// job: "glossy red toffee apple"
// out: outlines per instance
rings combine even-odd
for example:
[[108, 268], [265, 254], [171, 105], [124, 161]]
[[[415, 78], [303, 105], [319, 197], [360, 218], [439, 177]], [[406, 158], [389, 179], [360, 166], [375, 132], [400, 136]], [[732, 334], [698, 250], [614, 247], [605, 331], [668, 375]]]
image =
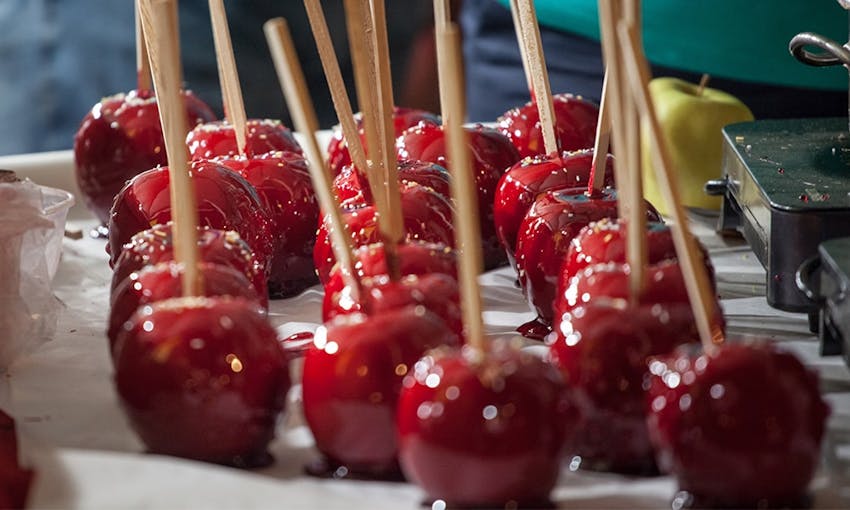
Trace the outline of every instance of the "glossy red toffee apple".
[[[172, 261], [146, 267], [137, 273], [133, 273], [113, 290], [110, 301], [110, 313], [107, 334], [110, 344], [110, 352], [114, 352], [116, 340], [121, 330], [133, 314], [141, 306], [180, 296], [182, 289], [181, 281], [183, 267]], [[258, 303], [262, 308], [267, 309], [268, 305], [267, 294], [259, 294], [240, 272], [234, 268], [213, 263], [203, 262], [198, 265], [200, 275], [203, 280], [202, 293], [206, 297], [223, 296], [241, 297]]]
[[[648, 474], [656, 472], [653, 451], [646, 426], [644, 379], [647, 371], [646, 362], [649, 357], [666, 353], [682, 343], [698, 342], [698, 334], [680, 269], [676, 263], [669, 261], [647, 269], [647, 289], [638, 303], [610, 296], [628, 295], [628, 275], [622, 265], [612, 264], [592, 266], [579, 276], [593, 279], [584, 289], [592, 297], [586, 304], [582, 298], [573, 308], [560, 314], [553, 332], [546, 340], [550, 345], [550, 358], [561, 370], [567, 381], [569, 392], [579, 411], [579, 419], [568, 441], [568, 451], [581, 458], [581, 467], [629, 473]], [[716, 321], [722, 322], [720, 307], [716, 305]]]
[[[571, 152], [564, 152], [560, 156], [550, 155], [541, 155], [525, 158], [514, 165], [502, 176], [496, 190], [494, 206], [494, 221], [499, 239], [512, 264], [516, 263], [514, 257], [517, 236], [523, 219], [536, 198], [543, 192], [558, 189], [588, 187], [593, 156], [593, 148]], [[614, 186], [613, 168], [614, 156], [608, 155], [606, 159], [604, 186]]]
[[[186, 144], [189, 148], [191, 160], [203, 160], [218, 157], [234, 157], [239, 155], [234, 127], [225, 121], [216, 121], [196, 126], [187, 136]], [[245, 156], [253, 157], [272, 152], [286, 151], [301, 154], [302, 150], [291, 131], [278, 120], [266, 119], [249, 119], [246, 124], [246, 139]]]
[[133, 428], [151, 452], [219, 463], [250, 466], [270, 461], [266, 447], [273, 437], [278, 416], [284, 407], [290, 383], [287, 360], [263, 311], [256, 302], [238, 298], [213, 298], [193, 297], [170, 299], [142, 307], [120, 333], [115, 354], [115, 382], [122, 406]]
[[491, 351], [482, 355], [468, 348], [432, 351], [416, 363], [413, 371], [405, 379], [397, 414], [399, 456], [404, 475], [423, 489], [431, 499], [444, 501], [451, 507], [522, 508], [530, 506], [549, 508], [549, 495], [559, 476], [566, 428], [572, 419], [572, 408], [566, 400], [564, 382], [556, 368], [539, 358], [513, 347], [496, 343]]
[[314, 193], [306, 161], [301, 155], [291, 152], [274, 152], [250, 158], [228, 157], [213, 160], [236, 172], [253, 185], [269, 213], [271, 224], [271, 235], [274, 247], [269, 267], [268, 285], [270, 294], [273, 298], [291, 297], [318, 282], [312, 259], [319, 213], [318, 203]]
[[[561, 264], [573, 238], [590, 222], [617, 216], [617, 195], [615, 189], [607, 188], [601, 190], [597, 196], [589, 197], [583, 187], [570, 189], [550, 191], [538, 196], [521, 224], [516, 246], [516, 259], [520, 285], [531, 307], [538, 315], [537, 319], [521, 327], [522, 334], [531, 338], [542, 339], [548, 332], [553, 316], [552, 306], [556, 296], [556, 287]], [[651, 205], [647, 204], [647, 220], [659, 221], [660, 217]]]
[[744, 344], [725, 343], [709, 356], [694, 349], [681, 349], [670, 355], [653, 359], [649, 364], [648, 425], [661, 469], [674, 475], [681, 491], [676, 498], [685, 504], [700, 508], [795, 508], [808, 506], [807, 488], [818, 465], [820, 446], [829, 409], [819, 394], [816, 374], [808, 370], [792, 355], [765, 341], [764, 343]]
[[[496, 188], [503, 173], [520, 159], [519, 154], [507, 138], [495, 130], [479, 125], [466, 129], [475, 179], [478, 192], [479, 215], [485, 268], [490, 269], [503, 265], [507, 259], [500, 245], [496, 234], [493, 217], [493, 207]], [[423, 122], [404, 132], [397, 140], [396, 147], [400, 161], [407, 160], [416, 160], [433, 162], [451, 170], [447, 165], [445, 137], [443, 127], [434, 123]]]
[[[191, 163], [192, 179], [196, 192], [200, 225], [223, 230], [235, 230], [252, 249], [258, 261], [265, 265], [270, 259], [274, 249], [269, 216], [253, 186], [236, 173], [220, 165], [207, 161], [200, 161]], [[107, 251], [110, 255], [110, 264], [114, 265], [123, 247], [133, 235], [149, 228], [153, 225], [166, 223], [171, 220], [171, 206], [169, 192], [169, 175], [167, 167], [159, 167], [142, 173], [131, 180], [116, 197], [110, 216]]]
[[[109, 214], [114, 198], [129, 179], [144, 171], [167, 163], [157, 104], [152, 91], [134, 90], [126, 94], [120, 94], [102, 99], [83, 119], [74, 138], [74, 153], [77, 181], [87, 207], [104, 223], [109, 222]], [[192, 126], [215, 119], [213, 112], [207, 105], [187, 90], [183, 95], [185, 103], [188, 125]]]
[[[398, 137], [407, 129], [416, 125], [423, 121], [437, 124], [441, 122], [439, 116], [427, 111], [395, 106], [393, 112], [394, 136]], [[327, 147], [328, 165], [332, 175], [336, 176], [347, 166], [352, 163], [351, 157], [341, 129], [334, 129], [332, 136]], [[356, 123], [362, 144], [366, 147], [366, 138], [363, 128], [362, 114], [358, 112], [355, 116]]]
[[379, 314], [387, 310], [413, 306], [421, 306], [433, 313], [445, 322], [449, 329], [459, 336], [463, 335], [458, 284], [454, 277], [443, 273], [430, 273], [420, 275], [410, 274], [393, 281], [386, 274], [361, 280], [361, 295], [356, 302], [346, 288], [340, 293], [333, 294], [325, 292], [323, 302], [322, 317], [325, 322], [336, 316], [360, 312], [369, 315]]
[[356, 314], [339, 316], [317, 330], [313, 344], [305, 354], [302, 377], [304, 415], [315, 439], [317, 448], [326, 458], [331, 470], [342, 467], [352, 473], [365, 476], [388, 477], [398, 476], [397, 447], [395, 436], [395, 413], [403, 379], [413, 368], [413, 364], [429, 349], [444, 345], [457, 345], [458, 339], [438, 317], [416, 306], [389, 310], [373, 315]]
[[[449, 187], [450, 177], [446, 169], [436, 164], [422, 161], [403, 161], [398, 164], [398, 176], [399, 184], [403, 187], [411, 183], [415, 183], [432, 189], [447, 199], [451, 199]], [[348, 165], [336, 176], [333, 182], [333, 186], [339, 201], [346, 204], [347, 206], [373, 204], [373, 197], [366, 176], [359, 170], [355, 169], [353, 165]]]
[[[444, 274], [456, 279], [457, 275], [456, 253], [451, 247], [441, 244], [410, 240], [396, 246], [396, 255], [401, 276], [437, 273]], [[388, 275], [386, 256], [383, 243], [374, 243], [356, 248], [354, 254], [354, 271], [356, 279], [363, 280]], [[323, 307], [328, 313], [327, 318], [331, 317], [330, 313], [339, 307], [350, 308], [358, 306], [350, 300], [350, 293], [346, 288], [338, 265], [333, 265], [324, 288], [324, 297]], [[340, 299], [348, 299], [349, 302], [343, 305], [339, 304]]]
[[[594, 147], [595, 136], [599, 111], [597, 105], [581, 97], [566, 93], [553, 95], [553, 102], [555, 118], [555, 132], [560, 150], [569, 151]], [[537, 103], [529, 102], [523, 106], [509, 110], [498, 119], [498, 130], [511, 140], [523, 158], [545, 153], [544, 144]]]
[[[244, 275], [259, 296], [267, 295], [266, 270], [257, 260], [250, 248], [235, 231], [227, 231], [203, 227], [198, 227], [198, 244], [200, 259], [205, 262], [231, 267]], [[173, 223], [167, 222], [135, 234], [124, 247], [114, 266], [111, 286], [112, 292], [133, 273], [140, 271], [146, 267], [174, 260], [174, 248], [171, 227]]]
[[[452, 222], [452, 207], [446, 199], [431, 189], [414, 183], [408, 183], [401, 187], [401, 205], [406, 241], [422, 241], [450, 246], [454, 244], [454, 232]], [[347, 225], [355, 246], [367, 245], [380, 241], [377, 212], [374, 205], [356, 207], [342, 212], [343, 219]], [[326, 224], [323, 221], [318, 230], [313, 259], [320, 281], [325, 284], [335, 261]], [[348, 204], [342, 203], [343, 208]]]

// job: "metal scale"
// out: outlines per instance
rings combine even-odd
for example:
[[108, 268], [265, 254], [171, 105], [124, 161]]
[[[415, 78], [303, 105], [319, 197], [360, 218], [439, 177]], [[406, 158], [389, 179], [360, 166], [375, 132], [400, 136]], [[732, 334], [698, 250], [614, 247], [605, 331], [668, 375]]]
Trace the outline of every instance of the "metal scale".
[[[850, 294], [850, 266], [850, 129], [847, 118], [763, 120], [729, 125], [724, 130], [723, 178], [706, 184], [707, 193], [724, 196], [718, 231], [736, 230], [743, 234], [766, 271], [767, 302], [780, 310], [809, 314], [810, 328], [819, 333], [822, 354], [843, 354], [850, 366]], [[818, 66], [844, 65], [850, 69], [850, 43], [842, 45], [817, 34], [801, 33], [793, 38], [789, 48], [797, 59], [809, 65]], [[850, 10], [850, 0], [837, 0], [843, 8]], [[806, 48], [818, 48], [819, 52], [812, 53]]]

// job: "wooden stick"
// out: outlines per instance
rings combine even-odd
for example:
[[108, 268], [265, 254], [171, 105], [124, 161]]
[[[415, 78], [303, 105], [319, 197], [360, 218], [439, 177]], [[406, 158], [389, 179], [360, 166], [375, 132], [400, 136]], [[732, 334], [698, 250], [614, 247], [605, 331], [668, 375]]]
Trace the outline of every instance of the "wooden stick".
[[331, 245], [345, 283], [351, 290], [353, 300], [357, 300], [360, 294], [360, 284], [354, 273], [353, 258], [353, 241], [342, 218], [336, 198], [332, 190], [329, 172], [325, 164], [315, 135], [319, 125], [295, 48], [286, 20], [282, 18], [274, 18], [264, 23], [264, 30], [281, 86], [296, 129], [304, 139], [304, 149], [309, 162], [308, 166], [320, 206], [326, 215], [324, 220], [329, 222], [328, 229], [331, 239]]
[[151, 73], [146, 42], [141, 19], [139, 0], [135, 0], [135, 27], [136, 49], [137, 91], [147, 91], [152, 90]]
[[609, 150], [611, 133], [610, 104], [611, 103], [609, 81], [610, 76], [607, 70], [606, 70], [603, 82], [597, 128], [595, 138], [593, 158], [591, 164], [591, 176], [589, 180], [589, 184], [588, 195], [595, 196], [603, 189], [604, 185], [607, 163], [607, 155]]
[[245, 156], [246, 144], [246, 126], [247, 122], [243, 99], [225, 10], [223, 0], [209, 0], [209, 5], [211, 16], [217, 64], [222, 90], [225, 113], [227, 119], [233, 127], [237, 142], [237, 146], [240, 156]]
[[182, 283], [183, 296], [201, 295], [202, 283], [198, 267], [199, 257], [197, 239], [198, 215], [195, 190], [189, 173], [188, 150], [185, 141], [188, 129], [184, 103], [180, 88], [183, 84], [179, 47], [175, 0], [141, 0], [140, 7], [144, 34], [147, 38], [150, 63], [169, 167], [170, 193], [175, 260], [183, 266]]
[[634, 31], [622, 23], [618, 28], [622, 50], [625, 56], [624, 61], [632, 91], [642, 115], [647, 121], [650, 127], [651, 151], [657, 179], [662, 193], [672, 213], [672, 222], [671, 227], [679, 263], [682, 269], [688, 294], [704, 351], [712, 353], [718, 344], [723, 342], [723, 332], [719, 325], [713, 320], [716, 300], [700, 252], [697, 248], [693, 237], [689, 234], [686, 214], [679, 193], [678, 178], [672, 167], [672, 160], [662, 134], [648, 88], [650, 73], [648, 64], [637, 42]]
[[442, 35], [447, 55], [449, 61], [445, 64], [447, 69], [447, 98], [449, 107], [454, 114], [449, 117], [449, 122], [446, 126], [448, 157], [451, 169], [451, 191], [456, 207], [454, 220], [456, 244], [460, 251], [460, 257], [458, 270], [460, 283], [462, 312], [467, 344], [480, 351], [485, 348], [480, 289], [477, 279], [482, 270], [483, 264], [478, 214], [477, 193], [470, 162], [469, 147], [466, 139], [467, 135], [463, 127], [462, 120], [465, 111], [464, 88], [460, 50], [460, 33], [452, 23]]
[[434, 30], [435, 40], [438, 62], [438, 88], [441, 112], [441, 116], [444, 123], [450, 113], [448, 109], [448, 103], [445, 83], [447, 79], [444, 66], [439, 65], [440, 60], [445, 58], [446, 49], [444, 43], [445, 39], [443, 36], [448, 25], [451, 21], [450, 14], [449, 0], [434, 0]]
[[367, 0], [345, 0], [345, 10], [347, 30], [358, 102], [360, 106], [362, 122], [367, 141], [364, 150], [367, 165], [361, 170], [365, 172], [376, 208], [380, 211], [385, 210], [386, 198], [379, 161], [383, 161], [377, 126], [378, 120], [374, 112], [378, 101], [378, 92], [373, 84], [375, 80], [374, 75], [375, 64], [373, 51], [371, 51], [372, 29], [371, 11]]
[[390, 277], [398, 278], [398, 263], [395, 253], [396, 246], [404, 240], [404, 228], [398, 179], [397, 160], [395, 148], [395, 132], [393, 118], [394, 101], [384, 0], [372, 0], [373, 40], [376, 56], [375, 68], [379, 100], [377, 106], [378, 131], [381, 140], [382, 156], [381, 166], [385, 189], [387, 221], [381, 220], [379, 227], [385, 242], [385, 247]]
[[557, 137], [555, 131], [555, 118], [553, 100], [549, 80], [542, 49], [542, 43], [533, 0], [519, 0], [519, 14], [526, 50], [526, 56], [534, 85], [533, 89], [539, 112], [541, 128], [543, 135], [546, 154], [560, 154]]
[[622, 107], [622, 79], [616, 40], [615, 15], [610, 0], [599, 0], [598, 5], [600, 21], [600, 31], [602, 38], [602, 46], [607, 73], [608, 92], [606, 96], [610, 101], [610, 112], [609, 117], [612, 130], [611, 136], [617, 153], [614, 165], [614, 171], [618, 198], [617, 205], [619, 218], [628, 218], [625, 204], [627, 200], [621, 190], [628, 189], [629, 177], [627, 170], [627, 158], [620, 154], [619, 146], [624, 145], [626, 135], [624, 131]]
[[519, 8], [516, 0], [510, 0], [510, 4], [512, 19], [518, 44], [524, 74], [531, 99], [531, 101], [535, 101], [534, 84], [528, 64], [528, 58], [524, 42], [522, 25], [519, 15]]
[[331, 95], [333, 104], [350, 154], [355, 167], [365, 172], [369, 171], [363, 147], [355, 121], [349, 97], [342, 76], [324, 13], [319, 0], [303, 0], [307, 13]]

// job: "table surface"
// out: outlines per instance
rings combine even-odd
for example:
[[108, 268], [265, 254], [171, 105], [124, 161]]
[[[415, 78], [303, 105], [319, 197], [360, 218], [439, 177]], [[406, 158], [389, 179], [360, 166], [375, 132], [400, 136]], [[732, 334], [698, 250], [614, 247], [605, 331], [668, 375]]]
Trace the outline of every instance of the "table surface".
[[[55, 294], [65, 305], [55, 337], [30, 355], [17, 360], [0, 381], [0, 407], [17, 419], [24, 460], [38, 471], [30, 498], [30, 507], [93, 508], [269, 508], [421, 508], [423, 493], [412, 484], [318, 479], [303, 475], [303, 465], [318, 456], [300, 411], [298, 384], [292, 390], [287, 413], [278, 426], [278, 436], [270, 447], [276, 461], [265, 469], [246, 471], [143, 453], [143, 446], [130, 429], [120, 409], [112, 382], [112, 369], [104, 333], [111, 275], [102, 241], [85, 236], [79, 240], [65, 239], [63, 258], [54, 283]], [[815, 508], [850, 508], [850, 372], [838, 357], [819, 357], [816, 340], [809, 332], [805, 316], [781, 312], [768, 307], [764, 298], [764, 271], [748, 247], [739, 239], [720, 238], [713, 232], [713, 218], [694, 215], [693, 229], [709, 250], [717, 272], [718, 287], [731, 334], [766, 336], [795, 352], [809, 366], [818, 371], [826, 397], [833, 407], [824, 465], [812, 485]], [[668, 508], [676, 486], [670, 477], [639, 478], [569, 470], [567, 462], [552, 498], [560, 508]], [[508, 267], [482, 275], [486, 330], [492, 336], [512, 335], [515, 327], [532, 317]], [[311, 288], [295, 298], [271, 302], [270, 317], [282, 335], [315, 328], [320, 320], [321, 288]], [[0, 158], [0, 167], [14, 169], [38, 182], [75, 191], [68, 151], [39, 156]], [[86, 232], [96, 223], [79, 205], [72, 212], [68, 227]]]

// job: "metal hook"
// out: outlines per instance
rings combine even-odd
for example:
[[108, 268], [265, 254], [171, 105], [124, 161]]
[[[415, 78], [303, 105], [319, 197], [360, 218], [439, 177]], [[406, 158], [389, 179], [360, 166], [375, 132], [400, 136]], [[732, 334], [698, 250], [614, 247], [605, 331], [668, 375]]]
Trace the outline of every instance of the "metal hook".
[[[808, 32], [804, 32], [798, 34], [792, 38], [789, 44], [789, 50], [796, 59], [808, 65], [821, 67], [826, 66], [842, 65], [850, 66], [850, 51], [847, 47], [819, 34]], [[820, 53], [814, 53], [807, 50], [809, 46], [820, 48], [824, 52]]]

